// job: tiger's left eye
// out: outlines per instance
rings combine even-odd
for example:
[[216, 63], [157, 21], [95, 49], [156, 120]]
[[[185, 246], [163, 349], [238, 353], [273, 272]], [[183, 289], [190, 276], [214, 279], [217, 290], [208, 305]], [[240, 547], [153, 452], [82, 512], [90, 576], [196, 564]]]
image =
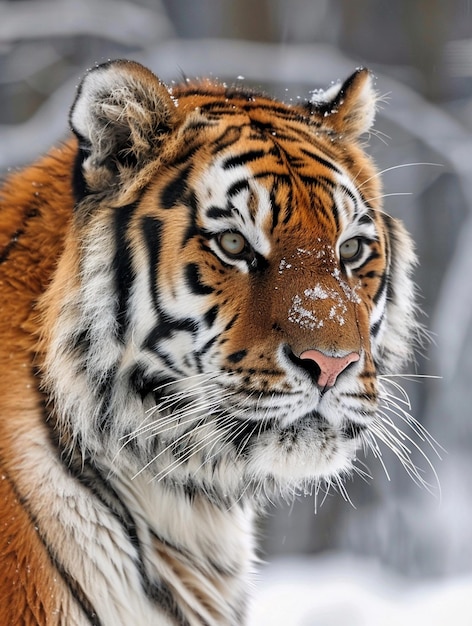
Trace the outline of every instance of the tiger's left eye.
[[355, 259], [359, 254], [361, 250], [361, 242], [360, 238], [352, 238], [345, 241], [340, 247], [340, 256], [342, 260], [346, 261], [350, 261]]
[[247, 244], [246, 240], [240, 233], [236, 232], [226, 232], [221, 234], [218, 240], [220, 246], [222, 250], [230, 256], [237, 256], [241, 254], [245, 251]]

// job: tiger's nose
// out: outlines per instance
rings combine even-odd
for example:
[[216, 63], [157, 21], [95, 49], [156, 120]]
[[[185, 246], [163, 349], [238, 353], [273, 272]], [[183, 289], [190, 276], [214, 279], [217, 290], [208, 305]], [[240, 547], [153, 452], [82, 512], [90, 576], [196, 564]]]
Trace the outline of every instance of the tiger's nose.
[[352, 352], [342, 357], [337, 357], [329, 356], [318, 350], [313, 349], [302, 352], [299, 357], [301, 366], [307, 369], [313, 369], [313, 364], [315, 364], [315, 368], [318, 374], [316, 382], [319, 387], [324, 390], [328, 389], [334, 386], [338, 377], [350, 364], [359, 360], [359, 353]]

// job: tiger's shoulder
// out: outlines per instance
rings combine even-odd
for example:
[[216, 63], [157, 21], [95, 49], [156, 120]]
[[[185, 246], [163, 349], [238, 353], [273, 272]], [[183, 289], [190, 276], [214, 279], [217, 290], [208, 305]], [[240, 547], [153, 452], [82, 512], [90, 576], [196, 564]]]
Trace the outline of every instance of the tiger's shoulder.
[[37, 342], [41, 332], [36, 303], [49, 283], [63, 247], [63, 242], [73, 207], [72, 188], [73, 164], [77, 150], [76, 141], [72, 139], [68, 144], [54, 150], [34, 164], [9, 175], [0, 191], [0, 289], [1, 293], [0, 316], [0, 361], [1, 365], [0, 388], [1, 405], [0, 418], [0, 492], [1, 512], [0, 553], [1, 584], [0, 623], [5, 624], [21, 623], [28, 624], [40, 623], [44, 615], [53, 615], [57, 605], [57, 597], [67, 598], [66, 587], [56, 575], [51, 565], [52, 556], [46, 548], [35, 523], [34, 516], [26, 504], [30, 472], [35, 460], [42, 457], [34, 454], [34, 447], [48, 447], [47, 432], [43, 426], [42, 400], [35, 375]]

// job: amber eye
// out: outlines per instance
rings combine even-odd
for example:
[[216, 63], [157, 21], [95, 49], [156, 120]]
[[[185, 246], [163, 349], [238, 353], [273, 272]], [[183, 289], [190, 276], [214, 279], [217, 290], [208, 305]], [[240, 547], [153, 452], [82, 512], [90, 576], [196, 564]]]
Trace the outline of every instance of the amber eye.
[[346, 261], [350, 261], [355, 259], [359, 254], [361, 250], [361, 242], [360, 238], [352, 238], [345, 241], [340, 247], [340, 256], [342, 260]]
[[235, 257], [240, 255], [246, 250], [247, 244], [246, 240], [240, 233], [228, 231], [221, 234], [218, 240], [220, 246], [223, 251], [230, 256]]

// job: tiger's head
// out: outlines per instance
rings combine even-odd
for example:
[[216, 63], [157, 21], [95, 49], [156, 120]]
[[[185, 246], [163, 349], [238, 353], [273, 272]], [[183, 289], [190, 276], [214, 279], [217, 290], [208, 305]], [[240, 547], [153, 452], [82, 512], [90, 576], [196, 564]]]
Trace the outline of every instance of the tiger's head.
[[47, 388], [54, 398], [58, 423], [69, 443], [104, 463], [174, 485], [204, 489], [206, 493], [227, 498], [339, 476], [351, 469], [359, 446], [375, 439], [380, 374], [396, 373], [410, 356], [415, 323], [414, 289], [410, 275], [415, 259], [410, 239], [401, 224], [381, 211], [379, 178], [371, 160], [362, 149], [361, 138], [373, 124], [376, 100], [369, 71], [361, 69], [343, 83], [304, 103], [285, 104], [242, 89], [204, 82], [166, 88], [150, 71], [133, 62], [115, 61], [90, 70], [81, 84], [69, 118], [79, 144], [74, 177], [76, 208], [57, 273], [44, 301], [47, 309]]

